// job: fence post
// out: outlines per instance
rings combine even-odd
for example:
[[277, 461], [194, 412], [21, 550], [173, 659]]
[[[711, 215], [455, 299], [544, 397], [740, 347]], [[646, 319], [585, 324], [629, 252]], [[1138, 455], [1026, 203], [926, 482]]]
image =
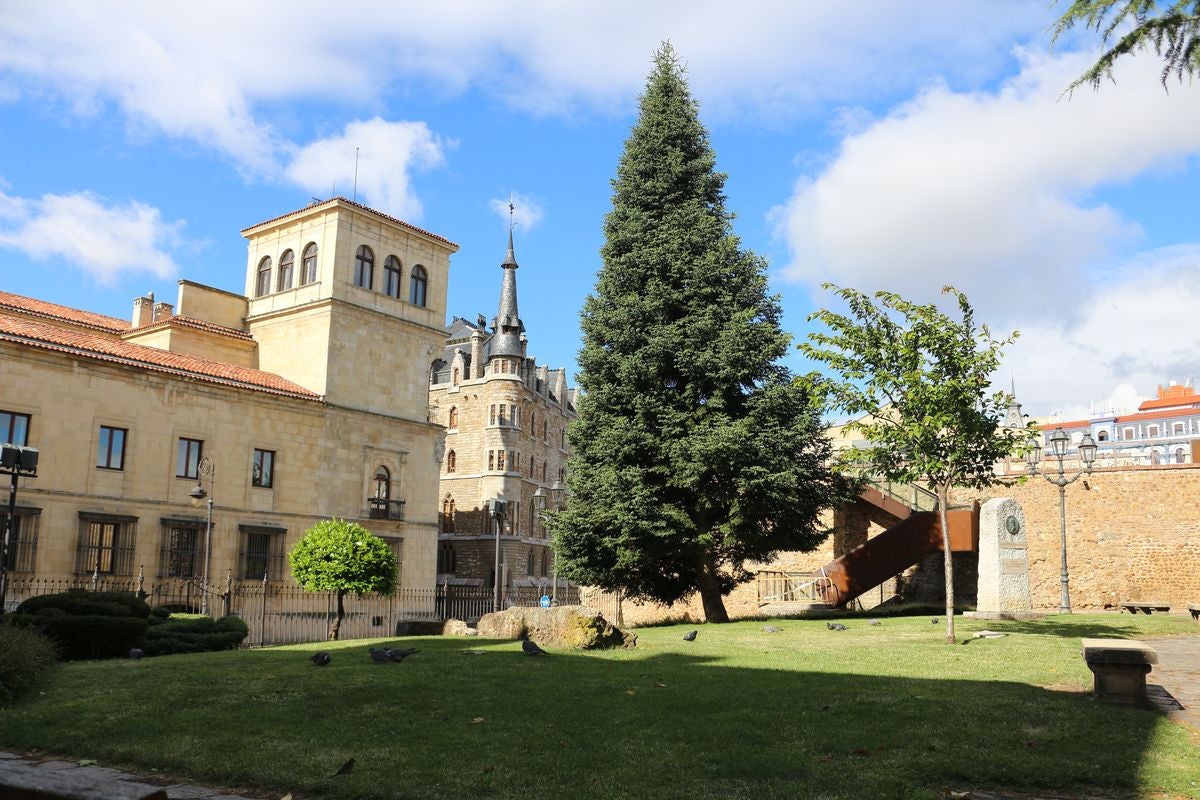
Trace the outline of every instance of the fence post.
[[92, 579], [92, 591], [94, 592], [98, 591], [99, 574], [98, 569], [98, 563], [94, 568]]
[[232, 582], [231, 571], [227, 569], [227, 575], [225, 585], [225, 590], [223, 596], [223, 616], [230, 616], [231, 596], [231, 590]]
[[262, 594], [261, 615], [259, 645], [260, 647], [264, 646], [265, 636], [267, 598], [267, 584], [268, 574], [265, 570], [262, 582]]

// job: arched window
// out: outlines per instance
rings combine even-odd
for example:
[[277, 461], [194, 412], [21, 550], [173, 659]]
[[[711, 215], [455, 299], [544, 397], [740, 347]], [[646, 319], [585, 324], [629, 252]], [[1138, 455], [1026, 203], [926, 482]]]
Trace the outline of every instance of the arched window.
[[565, 450], [566, 446], [566, 442], [565, 435], [566, 431], [565, 428], [560, 431], [560, 448]]
[[452, 384], [456, 386], [459, 384], [460, 376], [460, 370], [454, 367], [452, 375]]
[[[449, 533], [455, 532], [455, 502], [453, 498], [448, 497], [443, 501], [442, 518], [442, 531]], [[446, 571], [453, 572], [453, 569], [447, 570], [439, 570], [440, 571]]]
[[456, 453], [453, 449], [447, 452], [446, 463], [446, 470], [448, 473], [452, 473], [456, 471]]
[[527, 576], [533, 576], [535, 573], [535, 555], [532, 549], [528, 552], [527, 565]]
[[1180, 464], [1184, 463], [1185, 456], [1183, 448], [1176, 448], [1174, 455], [1175, 459], [1175, 463]]
[[444, 382], [448, 365], [446, 360], [438, 359], [431, 363], [430, 376], [430, 384], [433, 385]]
[[458, 427], [458, 411], [457, 407], [451, 407], [449, 414], [448, 427], [453, 429]]
[[270, 257], [264, 257], [259, 263], [257, 271], [257, 276], [255, 294], [256, 297], [264, 296], [270, 293], [271, 281], [272, 261]]
[[375, 498], [381, 500], [388, 500], [390, 497], [390, 472], [386, 467], [381, 465], [376, 471], [374, 477], [375, 488], [374, 493]]
[[302, 266], [300, 280], [300, 285], [305, 285], [315, 282], [317, 271], [317, 257], [318, 249], [316, 243], [310, 243], [304, 248], [302, 259]]
[[385, 281], [384, 292], [389, 296], [396, 298], [400, 298], [401, 272], [401, 264], [398, 258], [393, 255], [389, 255], [385, 260], [384, 267], [384, 277]]
[[410, 274], [410, 285], [409, 300], [412, 304], [423, 307], [426, 306], [427, 294], [427, 274], [424, 268], [420, 265], [415, 265]]
[[277, 291], [283, 291], [292, 288], [294, 265], [294, 253], [290, 248], [281, 255], [277, 283]]
[[544, 483], [546, 479], [546, 472], [547, 466], [545, 460], [542, 465], [541, 472], [541, 479]]
[[367, 289], [373, 289], [373, 275], [374, 255], [370, 248], [365, 245], [360, 245], [356, 253], [354, 284], [357, 286]]
[[1109, 440], [1109, 436], [1107, 431], [1102, 430], [1097, 433], [1097, 441], [1103, 442]]
[[534, 438], [535, 434], [537, 420], [536, 411], [531, 411], [530, 416], [529, 434], [530, 438]]
[[543, 549], [541, 556], [540, 575], [545, 578], [548, 574], [548, 551]]
[[558, 479], [561, 483], [565, 478], [565, 468], [560, 466]]

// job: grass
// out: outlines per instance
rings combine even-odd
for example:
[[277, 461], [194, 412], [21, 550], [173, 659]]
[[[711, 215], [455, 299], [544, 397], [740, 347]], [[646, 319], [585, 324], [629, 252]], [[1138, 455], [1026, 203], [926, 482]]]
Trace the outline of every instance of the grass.
[[[1075, 615], [1028, 622], [960, 621], [960, 637], [986, 627], [1012, 635], [950, 647], [928, 617], [845, 620], [849, 631], [828, 631], [823, 620], [774, 620], [782, 632], [767, 634], [759, 621], [701, 627], [695, 643], [681, 641], [687, 626], [643, 628], [636, 650], [598, 653], [560, 652], [537, 658], [524, 656], [515, 642], [433, 637], [404, 639], [421, 651], [400, 664], [372, 664], [364, 641], [63, 665], [32, 694], [0, 711], [0, 746], [33, 750], [243, 791], [308, 798], [795, 798], [939, 798], [946, 789], [986, 788], [1035, 793], [1095, 793], [1110, 797], [1200, 797], [1200, 745], [1196, 733], [1151, 711], [1099, 705], [1088, 698], [1092, 679], [1079, 654], [1080, 636], [1144, 636], [1195, 631], [1183, 618]], [[316, 668], [306, 659], [320, 648], [333, 653], [331, 666]], [[351, 756], [358, 764], [350, 776], [328, 777]]]

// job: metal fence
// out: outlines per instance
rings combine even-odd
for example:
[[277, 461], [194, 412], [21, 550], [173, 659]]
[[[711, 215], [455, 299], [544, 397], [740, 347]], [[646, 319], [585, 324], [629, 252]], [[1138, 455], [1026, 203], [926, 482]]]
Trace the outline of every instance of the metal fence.
[[[245, 643], [249, 647], [325, 640], [337, 607], [335, 592], [308, 592], [298, 587], [255, 581], [226, 580], [222, 585], [207, 587], [207, 610], [211, 616], [235, 615], [245, 621], [250, 631]], [[394, 636], [409, 623], [459, 619], [472, 624], [495, 608], [495, 596], [492, 588], [446, 585], [431, 588], [399, 590], [391, 595], [346, 595], [343, 599], [344, 617], [339, 630], [339, 639], [371, 638]], [[6, 608], [11, 611], [28, 597], [74, 590], [135, 592], [153, 607], [163, 606], [175, 611], [199, 612], [204, 606], [205, 588], [197, 580], [171, 579], [151, 581], [141, 577], [82, 577], [59, 579], [14, 576], [10, 579]], [[501, 607], [537, 607], [546, 591], [539, 587], [516, 587], [501, 595]], [[554, 598], [558, 605], [579, 604], [580, 588], [558, 586]]]

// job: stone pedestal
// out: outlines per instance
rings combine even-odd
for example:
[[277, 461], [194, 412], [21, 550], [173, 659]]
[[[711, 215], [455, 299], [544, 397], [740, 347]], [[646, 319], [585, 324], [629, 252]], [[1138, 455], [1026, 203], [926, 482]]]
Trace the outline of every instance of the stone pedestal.
[[1157, 662], [1156, 652], [1143, 642], [1132, 640], [1113, 640], [1084, 638], [1082, 642], [1082, 649], [1086, 664], [1094, 675], [1094, 693], [1098, 699], [1119, 704], [1146, 705], [1146, 676]]
[[1025, 516], [1022, 509], [1016, 501], [1006, 498], [997, 498], [987, 502], [980, 508], [980, 530], [978, 564], [977, 616], [989, 618], [1008, 616], [1030, 616], [1032, 607], [1029, 576]]

